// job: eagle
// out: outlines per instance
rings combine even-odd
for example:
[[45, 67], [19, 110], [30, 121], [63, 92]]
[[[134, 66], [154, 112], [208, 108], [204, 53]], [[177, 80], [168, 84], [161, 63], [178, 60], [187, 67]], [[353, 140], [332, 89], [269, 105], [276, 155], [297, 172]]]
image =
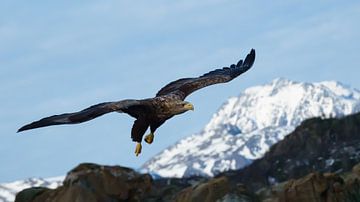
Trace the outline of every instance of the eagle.
[[255, 49], [251, 50], [244, 60], [240, 60], [237, 64], [233, 64], [229, 67], [225, 67], [211, 71], [199, 77], [191, 78], [182, 78], [169, 83], [158, 91], [155, 97], [144, 99], [127, 99], [119, 101], [101, 103], [89, 107], [83, 110], [76, 112], [50, 116], [23, 126], [17, 132], [54, 125], [71, 124], [76, 124], [91, 120], [102, 115], [112, 112], [126, 113], [135, 119], [131, 131], [131, 139], [136, 142], [135, 155], [138, 156], [141, 152], [142, 147], [141, 142], [146, 131], [150, 128], [150, 133], [144, 137], [144, 141], [149, 144], [153, 143], [155, 130], [160, 127], [166, 121], [176, 115], [178, 115], [190, 110], [194, 110], [194, 106], [189, 102], [185, 101], [186, 97], [195, 91], [214, 84], [229, 82], [251, 68], [255, 59]]

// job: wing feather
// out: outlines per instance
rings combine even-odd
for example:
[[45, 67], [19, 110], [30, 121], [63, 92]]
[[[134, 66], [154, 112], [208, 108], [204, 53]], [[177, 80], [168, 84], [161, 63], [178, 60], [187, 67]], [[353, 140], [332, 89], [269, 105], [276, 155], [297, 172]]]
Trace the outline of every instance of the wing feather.
[[104, 114], [116, 111], [121, 112], [126, 111], [130, 108], [134, 106], [142, 105], [142, 102], [138, 100], [123, 100], [116, 102], [106, 102], [94, 105], [87, 108], [81, 111], [72, 113], [65, 113], [63, 114], [50, 116], [31, 123], [24, 126], [20, 128], [17, 132], [20, 132], [26, 130], [54, 125], [71, 124], [75, 124], [80, 123], [91, 120]]
[[208, 86], [215, 84], [228, 82], [245, 72], [251, 68], [254, 62], [255, 58], [255, 51], [253, 48], [246, 57], [244, 61], [240, 60], [236, 65], [234, 64], [230, 65], [230, 67], [225, 67], [221, 69], [217, 69], [209, 72], [199, 77], [195, 78], [185, 78], [174, 81], [170, 83], [161, 89], [155, 96], [160, 96], [169, 94], [173, 94], [177, 96], [181, 99], [183, 99], [190, 94], [195, 91]]

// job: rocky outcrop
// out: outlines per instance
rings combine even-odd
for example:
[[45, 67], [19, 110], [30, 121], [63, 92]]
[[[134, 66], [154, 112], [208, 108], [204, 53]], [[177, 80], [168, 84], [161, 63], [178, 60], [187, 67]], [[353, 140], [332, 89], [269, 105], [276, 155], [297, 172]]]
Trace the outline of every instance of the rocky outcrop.
[[[138, 173], [131, 169], [118, 166], [100, 166], [100, 165], [85, 163], [87, 164], [81, 164], [69, 172], [63, 183], [63, 185], [54, 190], [48, 189], [44, 190], [40, 193], [36, 194], [29, 194], [31, 193], [35, 193], [34, 188], [26, 189], [18, 194], [15, 201], [25, 201], [42, 202], [46, 201], [57, 202], [85, 201], [89, 202], [102, 201], [139, 201], [150, 191], [152, 184], [152, 178], [146, 174], [143, 175]], [[23, 200], [25, 198], [28, 200]]]
[[228, 193], [230, 188], [229, 183], [226, 177], [222, 177], [220, 178], [216, 178], [209, 181], [205, 183], [202, 183], [197, 186], [187, 188], [178, 193], [175, 199], [176, 202], [205, 201], [214, 201], [223, 197]]
[[242, 185], [234, 185], [225, 177], [210, 179], [202, 178], [198, 177], [182, 179], [161, 179], [154, 181], [149, 174], [140, 174], [131, 169], [118, 166], [104, 166], [86, 163], [87, 164], [81, 164], [69, 172], [64, 180], [63, 185], [55, 189], [36, 187], [26, 189], [17, 194], [15, 201], [20, 202], [87, 202], [138, 201], [175, 201], [180, 202], [203, 201], [209, 202], [222, 201], [226, 201], [230, 199], [242, 199], [242, 201], [258, 201], [256, 195], [250, 192]]
[[176, 202], [189, 202], [202, 201], [206, 202], [225, 201], [242, 201], [244, 202], [259, 201], [259, 198], [255, 194], [248, 191], [244, 185], [238, 184], [237, 185], [231, 184], [227, 177], [221, 177], [219, 178], [215, 178], [203, 183], [201, 183], [196, 186], [189, 187], [184, 189], [175, 195], [174, 200]]
[[262, 201], [271, 202], [315, 202], [322, 201], [327, 202], [350, 201], [360, 201], [360, 164], [354, 166], [353, 171], [340, 175], [332, 173], [311, 173], [306, 176], [299, 179], [286, 181], [269, 187], [265, 187], [261, 189], [256, 193], [249, 191], [245, 185], [237, 183], [225, 176], [211, 179], [199, 178], [171, 179], [152, 180], [151, 176], [144, 174], [140, 174], [128, 168], [116, 166], [102, 166], [94, 164], [82, 164], [69, 172], [62, 186], [55, 189], [50, 189], [38, 187], [23, 190], [16, 197], [15, 202], [94, 202], [131, 201], [138, 201], [153, 202], [158, 201], [193, 202], [197, 201], [212, 202], [231, 201], [254, 202]]
[[360, 201], [360, 177], [359, 173], [360, 163], [354, 167], [352, 172], [341, 175], [339, 175], [332, 173], [327, 173], [323, 174], [319, 173], [311, 173], [304, 177], [296, 180], [291, 180], [275, 185], [270, 188], [263, 189], [258, 192], [261, 197], [267, 202], [284, 202], [288, 201], [295, 202], [301, 202], [305, 201], [310, 202], [316, 202], [320, 201], [329, 202], [335, 202], [344, 201], [353, 202]]
[[304, 176], [312, 172], [319, 172], [324, 173], [329, 172], [340, 173], [350, 171], [354, 165], [360, 162], [360, 113], [338, 119], [334, 118], [325, 119], [317, 118], [310, 119], [305, 121], [283, 140], [271, 147], [264, 157], [255, 161], [250, 165], [241, 170], [222, 173], [221, 176], [226, 176], [235, 181], [240, 182], [249, 186], [255, 191], [261, 187], [270, 186], [277, 183]]

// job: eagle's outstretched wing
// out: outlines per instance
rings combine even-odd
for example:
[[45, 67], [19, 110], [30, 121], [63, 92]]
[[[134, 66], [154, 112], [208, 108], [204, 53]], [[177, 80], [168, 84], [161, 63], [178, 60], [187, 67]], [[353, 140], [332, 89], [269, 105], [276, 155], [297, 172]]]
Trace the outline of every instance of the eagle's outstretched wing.
[[173, 94], [177, 96], [181, 99], [185, 99], [188, 95], [197, 90], [214, 84], [228, 82], [250, 69], [254, 62], [255, 58], [255, 51], [253, 48], [246, 57], [244, 61], [240, 60], [237, 64], [233, 64], [229, 67], [225, 67], [221, 69], [217, 69], [201, 76], [196, 78], [185, 78], [174, 81], [168, 84], [159, 91], [155, 96], [160, 96], [164, 95]]
[[120, 112], [124, 112], [128, 113], [135, 110], [131, 110], [139, 106], [143, 106], [142, 101], [138, 100], [124, 100], [116, 102], [106, 102], [91, 106], [81, 111], [72, 113], [68, 113], [57, 115], [50, 116], [26, 125], [20, 128], [17, 132], [20, 132], [26, 130], [54, 125], [71, 124], [75, 124], [85, 122], [110, 112], [114, 112], [115, 111]]

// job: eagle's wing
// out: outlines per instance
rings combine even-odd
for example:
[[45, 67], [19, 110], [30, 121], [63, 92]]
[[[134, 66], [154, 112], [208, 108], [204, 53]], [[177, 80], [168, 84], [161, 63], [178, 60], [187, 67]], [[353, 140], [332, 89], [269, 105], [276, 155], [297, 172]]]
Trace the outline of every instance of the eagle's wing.
[[237, 64], [233, 64], [229, 67], [225, 67], [221, 69], [217, 69], [201, 76], [196, 78], [185, 78], [174, 81], [168, 84], [159, 91], [156, 95], [157, 96], [172, 94], [178, 97], [183, 100], [187, 96], [193, 92], [199, 89], [215, 84], [228, 82], [250, 69], [254, 62], [255, 58], [255, 51], [253, 48], [246, 57], [244, 61], [240, 60]]
[[72, 113], [68, 113], [57, 115], [50, 116], [26, 125], [20, 128], [17, 132], [20, 132], [26, 130], [42, 127], [54, 125], [71, 124], [75, 124], [85, 122], [110, 112], [115, 112], [113, 111], [121, 112], [125, 112], [127, 113], [133, 109], [137, 107], [143, 107], [143, 102], [139, 100], [124, 100], [116, 102], [107, 102], [94, 105], [87, 108], [81, 111]]

